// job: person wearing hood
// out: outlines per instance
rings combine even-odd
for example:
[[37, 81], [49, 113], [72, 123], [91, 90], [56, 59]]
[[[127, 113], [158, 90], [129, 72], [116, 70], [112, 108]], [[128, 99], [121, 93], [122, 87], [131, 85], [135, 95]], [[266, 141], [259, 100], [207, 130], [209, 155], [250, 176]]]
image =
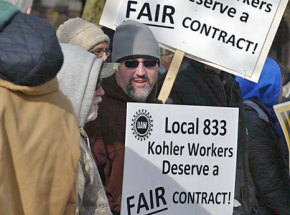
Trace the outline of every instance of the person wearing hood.
[[260, 213], [264, 215], [271, 215], [275, 214], [279, 215], [290, 214], [290, 196], [289, 173], [288, 167], [289, 157], [287, 145], [284, 139], [280, 139], [275, 126], [276, 122], [275, 114], [272, 107], [281, 99], [282, 93], [282, 77], [281, 70], [276, 61], [268, 57], [265, 63], [258, 83], [255, 83], [242, 78], [238, 77], [236, 79], [240, 86], [242, 93], [245, 106], [245, 113], [248, 121], [249, 143], [249, 161], [250, 169], [257, 192], [257, 197], [259, 205]]
[[48, 215], [73, 214], [76, 208], [76, 178], [80, 154], [78, 128], [76, 120], [70, 101], [59, 91], [56, 76], [63, 63], [63, 55], [56, 37], [55, 31], [51, 25], [42, 19], [28, 14], [31, 10], [32, 0], [0, 0], [0, 132], [0, 215], [12, 214], [19, 215], [25, 214], [34, 215]]
[[79, 126], [81, 139], [80, 143], [81, 149], [81, 157], [79, 161], [79, 167], [77, 191], [78, 195], [78, 206], [75, 214], [86, 215], [111, 215], [111, 213], [102, 182], [96, 165], [92, 156], [88, 137], [83, 128], [86, 123], [97, 118], [98, 114], [98, 105], [102, 100], [102, 96], [104, 95], [104, 91], [101, 85], [101, 79], [108, 74], [101, 73], [101, 68], [103, 61], [87, 51], [77, 46], [68, 44], [60, 44], [64, 55], [64, 62], [61, 70], [57, 76], [60, 89], [72, 103], [73, 107]]
[[126, 119], [126, 110], [128, 102], [141, 102], [151, 103], [155, 102], [157, 87], [158, 66], [160, 61], [160, 52], [158, 43], [148, 26], [139, 22], [128, 20], [117, 27], [114, 35], [114, 39], [112, 57], [112, 61], [119, 63], [118, 68], [114, 75], [104, 80], [102, 85], [106, 93], [99, 109], [99, 117], [95, 120], [87, 124], [85, 128], [91, 141], [92, 148], [107, 195], [113, 214], [120, 214], [122, 187], [124, 160], [125, 139]]

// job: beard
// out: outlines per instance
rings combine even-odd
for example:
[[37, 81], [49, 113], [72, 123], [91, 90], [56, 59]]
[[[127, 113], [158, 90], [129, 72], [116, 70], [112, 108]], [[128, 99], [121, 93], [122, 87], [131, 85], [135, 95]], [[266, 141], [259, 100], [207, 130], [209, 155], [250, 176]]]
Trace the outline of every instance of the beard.
[[143, 78], [147, 81], [147, 82], [146, 86], [142, 89], [136, 90], [135, 89], [132, 84], [132, 82], [135, 80], [133, 79], [130, 80], [130, 84], [126, 87], [126, 93], [129, 97], [135, 101], [140, 102], [145, 102], [150, 93], [152, 89], [152, 87], [150, 83], [148, 78], [146, 77]]

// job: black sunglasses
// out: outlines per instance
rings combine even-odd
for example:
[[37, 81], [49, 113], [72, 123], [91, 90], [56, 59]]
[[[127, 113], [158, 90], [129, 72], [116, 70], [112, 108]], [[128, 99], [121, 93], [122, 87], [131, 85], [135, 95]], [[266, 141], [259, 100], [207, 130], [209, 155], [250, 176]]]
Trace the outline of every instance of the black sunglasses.
[[155, 67], [157, 63], [157, 60], [149, 59], [150, 60], [139, 61], [135, 60], [131, 60], [125, 61], [123, 62], [127, 68], [137, 68], [139, 64], [140, 63], [142, 62], [144, 66], [148, 68], [153, 67]]

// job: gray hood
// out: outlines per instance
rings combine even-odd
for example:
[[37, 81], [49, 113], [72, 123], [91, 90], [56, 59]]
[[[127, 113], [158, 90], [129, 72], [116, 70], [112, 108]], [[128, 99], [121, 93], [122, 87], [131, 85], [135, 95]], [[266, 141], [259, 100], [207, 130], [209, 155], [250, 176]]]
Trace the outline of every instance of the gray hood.
[[94, 95], [95, 90], [98, 77], [103, 61], [102, 59], [97, 59], [94, 54], [92, 54], [85, 50], [77, 46], [72, 45], [68, 44], [61, 44], [61, 48], [64, 56], [64, 62], [62, 67], [60, 71], [57, 75], [60, 90], [66, 95], [71, 102], [73, 106], [74, 111], [78, 121], [79, 126], [83, 127], [86, 123], [90, 108], [93, 101]]

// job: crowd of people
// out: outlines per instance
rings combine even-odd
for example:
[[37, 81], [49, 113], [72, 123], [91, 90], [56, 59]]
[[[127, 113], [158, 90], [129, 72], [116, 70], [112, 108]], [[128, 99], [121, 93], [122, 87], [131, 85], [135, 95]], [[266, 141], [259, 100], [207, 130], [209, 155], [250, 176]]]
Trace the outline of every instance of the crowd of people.
[[[69, 19], [58, 28], [57, 32], [46, 21], [30, 14], [33, 0], [0, 0], [0, 164], [0, 214], [31, 215], [47, 214], [118, 215], [121, 209], [127, 102], [148, 103], [163, 103], [156, 98], [166, 77], [167, 65], [163, 65], [158, 43], [149, 27], [136, 21], [129, 20], [119, 25], [111, 38], [99, 27], [80, 18]], [[271, 58], [267, 58], [258, 83], [251, 82], [185, 57], [168, 100], [171, 104], [229, 107], [239, 108], [239, 126], [233, 215], [268, 214], [286, 215], [290, 213], [289, 154], [286, 141], [273, 109], [274, 105], [281, 101], [283, 92], [284, 68]]]

